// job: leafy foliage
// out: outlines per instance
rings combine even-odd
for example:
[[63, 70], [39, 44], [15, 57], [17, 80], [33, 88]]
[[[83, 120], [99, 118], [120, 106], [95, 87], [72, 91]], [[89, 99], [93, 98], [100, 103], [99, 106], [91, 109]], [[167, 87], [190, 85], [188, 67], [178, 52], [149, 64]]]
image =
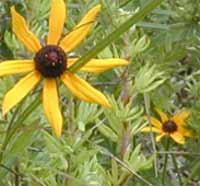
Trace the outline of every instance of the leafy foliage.
[[[200, 163], [199, 159], [200, 151], [199, 147], [200, 143], [200, 114], [200, 70], [200, 5], [199, 0], [165, 0], [162, 4], [146, 16], [143, 20], [139, 20], [124, 33], [113, 39], [114, 41], [96, 54], [97, 57], [106, 58], [118, 57], [128, 59], [130, 63], [129, 67], [116, 69], [96, 76], [86, 73], [85, 77], [96, 87], [110, 95], [111, 109], [102, 108], [96, 105], [82, 102], [71, 96], [65, 88], [60, 85], [59, 90], [64, 95], [61, 100], [65, 123], [62, 136], [59, 140], [53, 135], [48, 123], [44, 117], [40, 103], [39, 87], [6, 117], [1, 116], [0, 121], [0, 185], [55, 186], [127, 186], [134, 185], [138, 186], [151, 185], [159, 186], [180, 185], [200, 185]], [[65, 3], [68, 8], [68, 17], [66, 21], [65, 32], [70, 31], [87, 11], [90, 8], [100, 2], [103, 8], [91, 33], [78, 49], [67, 55], [72, 56], [83, 56], [87, 51], [89, 56], [94, 45], [98, 47], [104, 38], [114, 31], [132, 16], [141, 11], [150, 1], [142, 0], [89, 0], [85, 1], [79, 0], [70, 0]], [[33, 57], [16, 38], [11, 29], [10, 7], [14, 5], [21, 14], [25, 16], [31, 28], [44, 44], [48, 30], [48, 18], [50, 7], [50, 0], [2, 0], [0, 4], [0, 61], [11, 59], [21, 59]], [[188, 139], [187, 143], [181, 146], [171, 142], [168, 150], [165, 139], [156, 145], [153, 136], [144, 135], [139, 131], [147, 124], [142, 117], [147, 114], [157, 115], [152, 108], [157, 107], [171, 114], [184, 108], [191, 111], [191, 115], [188, 121], [189, 127], [195, 134], [195, 138]], [[8, 89], [14, 85], [20, 76], [0, 78], [0, 104]]]

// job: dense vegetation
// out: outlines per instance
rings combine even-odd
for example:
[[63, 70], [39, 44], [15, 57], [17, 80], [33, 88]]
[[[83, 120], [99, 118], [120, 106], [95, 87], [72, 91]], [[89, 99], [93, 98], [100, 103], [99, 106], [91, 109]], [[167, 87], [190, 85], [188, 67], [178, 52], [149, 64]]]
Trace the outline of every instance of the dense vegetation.
[[[68, 14], [64, 32], [70, 31], [85, 14], [91, 8], [98, 4], [102, 4], [102, 9], [88, 36], [77, 49], [67, 55], [73, 57], [85, 56], [86, 52], [90, 55], [90, 51], [96, 46], [100, 45], [106, 40], [102, 40], [114, 31], [120, 30], [122, 24], [127, 22], [130, 17], [140, 12], [144, 13], [145, 18], [139, 17], [123, 34], [116, 34], [115, 40], [95, 53], [97, 58], [125, 58], [131, 62], [127, 67], [118, 67], [101, 74], [77, 73], [102, 92], [109, 98], [112, 108], [108, 109], [98, 105], [84, 102], [74, 97], [61, 83], [59, 87], [60, 103], [64, 120], [64, 125], [61, 138], [56, 137], [45, 116], [41, 102], [42, 83], [21, 102], [5, 116], [0, 116], [0, 186], [88, 186], [142, 186], [146, 185], [161, 186], [175, 186], [179, 185], [190, 186], [200, 186], [200, 57], [200, 5], [199, 0], [165, 0], [152, 11], [143, 11], [151, 0], [69, 0], [65, 2]], [[12, 31], [10, 7], [14, 5], [19, 13], [24, 16], [30, 28], [44, 44], [48, 31], [48, 20], [51, 0], [1, 0], [0, 5], [0, 61], [19, 59], [25, 59], [34, 57], [16, 37]], [[171, 116], [182, 111], [190, 112], [190, 116], [185, 120], [187, 125], [185, 129], [192, 133], [192, 137], [185, 138], [185, 144], [176, 143], [170, 136], [164, 136], [159, 142], [155, 141], [157, 134], [153, 133], [144, 133], [140, 130], [149, 124], [149, 117], [152, 116], [160, 120], [156, 108]], [[0, 100], [1, 104], [7, 91], [20, 79], [21, 75], [4, 77], [0, 79]]]

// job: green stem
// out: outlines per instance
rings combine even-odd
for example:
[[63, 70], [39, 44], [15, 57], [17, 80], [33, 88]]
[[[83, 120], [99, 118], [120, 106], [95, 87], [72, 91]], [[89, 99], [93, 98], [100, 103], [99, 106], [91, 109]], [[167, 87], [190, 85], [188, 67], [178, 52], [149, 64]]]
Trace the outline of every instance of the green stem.
[[69, 69], [70, 72], [75, 72], [88, 62], [90, 59], [94, 57], [107, 46], [117, 39], [124, 33], [133, 25], [144, 18], [147, 15], [164, 1], [165, 0], [153, 0], [148, 3], [138, 12], [134, 15], [132, 16], [125, 22], [110, 34], [99, 42], [97, 45], [80, 58], [76, 63], [72, 65]]
[[[167, 169], [168, 155], [166, 152], [164, 159], [164, 164], [162, 178], [162, 182], [164, 186], [165, 183], [165, 177]], [[170, 142], [169, 138], [167, 138], [166, 141], [165, 147], [165, 151], [168, 151], [169, 150]]]
[[9, 123], [8, 122], [8, 126], [6, 131], [6, 135], [4, 139], [4, 141], [1, 147], [0, 156], [0, 163], [1, 163], [3, 156], [4, 151], [5, 151], [7, 146], [7, 142], [8, 134], [12, 127], [14, 123], [16, 117], [22, 105], [24, 100], [23, 100], [16, 109], [12, 116], [12, 117]]
[[197, 174], [199, 173], [200, 165], [200, 160], [199, 162], [195, 164], [192, 168], [190, 175], [188, 177], [184, 182], [183, 186], [188, 186], [189, 181]]
[[178, 174], [179, 185], [182, 185], [182, 181], [178, 167], [176, 159], [174, 155], [172, 153], [171, 155], [172, 159], [176, 173]]
[[119, 7], [122, 8], [128, 4], [128, 3], [132, 1], [130, 0], [128, 0], [126, 1], [122, 3], [121, 3]]
[[24, 121], [33, 111], [34, 110], [35, 110], [40, 103], [41, 99], [40, 101], [40, 94], [39, 97], [38, 95], [32, 103], [31, 102], [27, 109], [25, 109], [25, 110], [19, 118], [14, 127], [12, 129], [14, 130], [11, 130], [8, 136], [8, 139], [10, 139], [18, 128]]
[[[115, 156], [109, 151], [105, 148], [96, 144], [95, 144], [91, 142], [91, 144], [95, 146], [96, 148], [97, 149], [102, 153], [108, 156], [114, 160], [120, 165], [124, 168], [126, 169], [134, 176], [145, 183], [145, 184], [149, 186], [153, 186], [150, 182], [145, 179], [139, 174], [130, 168], [126, 163]], [[126, 172], [124, 172], [121, 174], [125, 173], [126, 175]]]
[[2, 146], [0, 154], [0, 163], [2, 162], [3, 158], [3, 154], [7, 147], [7, 144], [8, 146], [10, 140], [14, 134], [17, 130], [18, 128], [24, 121], [32, 112], [39, 104], [40, 103], [40, 99], [38, 95], [35, 100], [31, 103], [30, 104], [26, 110], [25, 108], [25, 111], [19, 116], [17, 121], [15, 122], [14, 123], [15, 117], [16, 116], [19, 109], [19, 108], [17, 109], [12, 118], [10, 122], [9, 123], [9, 124], [5, 138], [3, 143]]
[[[159, 176], [158, 175], [157, 166], [157, 153], [156, 146], [153, 133], [151, 130], [150, 134], [151, 141], [154, 155], [154, 165], [155, 177]], [[150, 99], [148, 94], [146, 93], [144, 93], [144, 101], [146, 113], [150, 127], [152, 130], [152, 124], [150, 118]]]

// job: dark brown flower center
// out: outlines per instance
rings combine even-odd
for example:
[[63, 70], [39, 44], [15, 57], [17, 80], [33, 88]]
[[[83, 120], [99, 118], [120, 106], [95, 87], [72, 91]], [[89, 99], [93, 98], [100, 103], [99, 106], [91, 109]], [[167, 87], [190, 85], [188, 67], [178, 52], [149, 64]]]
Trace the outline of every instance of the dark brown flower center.
[[170, 120], [168, 121], [167, 121], [163, 124], [162, 128], [164, 132], [168, 133], [172, 133], [177, 131], [177, 127], [176, 123]]
[[67, 56], [63, 50], [63, 49], [55, 45], [47, 45], [39, 50], [36, 54], [34, 58], [36, 68], [44, 77], [51, 78], [55, 78], [59, 76], [66, 70], [67, 66]]

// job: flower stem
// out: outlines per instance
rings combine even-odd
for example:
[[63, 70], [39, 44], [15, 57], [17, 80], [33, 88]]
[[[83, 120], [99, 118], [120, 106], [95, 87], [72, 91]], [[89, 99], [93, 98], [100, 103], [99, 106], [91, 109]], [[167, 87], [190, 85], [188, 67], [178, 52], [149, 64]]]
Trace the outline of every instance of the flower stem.
[[[162, 177], [162, 182], [164, 186], [165, 183], [165, 177], [167, 169], [168, 158], [168, 154], [165, 154], [164, 161], [163, 171], [162, 174], [163, 172]], [[166, 139], [165, 147], [165, 151], [168, 151], [169, 150], [170, 142], [169, 138]]]
[[[154, 159], [154, 167], [155, 177], [159, 176], [158, 175], [157, 166], [157, 153], [155, 141], [154, 138], [153, 133], [151, 130], [150, 135], [151, 141], [153, 149]], [[148, 120], [150, 127], [151, 128], [152, 128], [152, 124], [150, 118], [150, 99], [148, 94], [146, 93], [144, 93], [144, 98], [145, 108]]]
[[200, 169], [200, 161], [198, 162], [193, 166], [190, 174], [184, 182], [183, 186], [188, 186], [189, 181], [193, 178], [194, 175], [198, 174], [198, 173]]
[[176, 173], [178, 174], [179, 185], [182, 185], [182, 181], [178, 167], [176, 159], [174, 155], [175, 154], [171, 154], [172, 159]]

